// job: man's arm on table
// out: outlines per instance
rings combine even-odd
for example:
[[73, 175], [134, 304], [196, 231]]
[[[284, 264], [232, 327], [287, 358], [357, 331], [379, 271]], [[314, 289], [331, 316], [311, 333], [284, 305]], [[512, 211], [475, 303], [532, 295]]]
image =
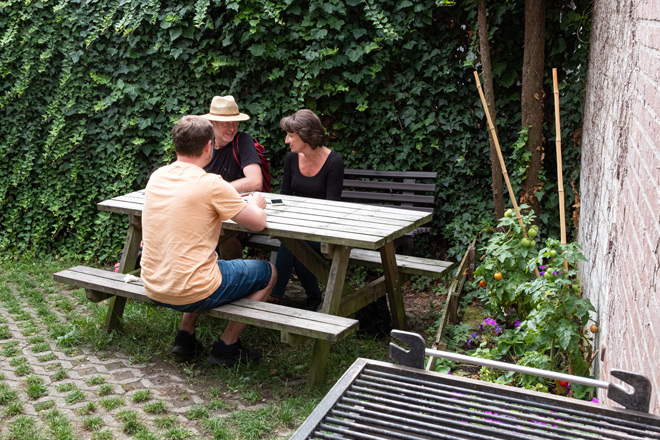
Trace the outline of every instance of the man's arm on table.
[[266, 214], [265, 210], [266, 205], [266, 201], [262, 194], [257, 193], [250, 197], [249, 197], [246, 205], [241, 211], [232, 218], [233, 221], [246, 228], [253, 231], [262, 231], [266, 226]]
[[243, 168], [243, 173], [245, 177], [229, 182], [239, 193], [254, 191], [261, 191], [262, 187], [262, 174], [260, 165], [256, 163], [252, 163]]

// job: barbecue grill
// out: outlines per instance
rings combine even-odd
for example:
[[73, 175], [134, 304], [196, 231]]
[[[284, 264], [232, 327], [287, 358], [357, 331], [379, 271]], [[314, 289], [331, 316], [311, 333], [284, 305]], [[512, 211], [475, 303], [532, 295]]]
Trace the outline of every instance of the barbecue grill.
[[[619, 371], [615, 376], [634, 388], [632, 393], [615, 384], [581, 377], [522, 367], [525, 373], [571, 381], [608, 389], [608, 397], [628, 407], [620, 408], [465, 378], [423, 370], [424, 356], [445, 357], [444, 355], [462, 356], [424, 348], [424, 340], [417, 334], [394, 330], [392, 336], [408, 345], [411, 349], [405, 350], [391, 343], [390, 356], [402, 365], [359, 358], [345, 373], [291, 438], [292, 440], [311, 439], [403, 439], [407, 440], [428, 439], [631, 439], [660, 439], [660, 417], [638, 410], [648, 406], [651, 391], [649, 382], [643, 376]], [[474, 363], [482, 363], [482, 359], [469, 358]]]

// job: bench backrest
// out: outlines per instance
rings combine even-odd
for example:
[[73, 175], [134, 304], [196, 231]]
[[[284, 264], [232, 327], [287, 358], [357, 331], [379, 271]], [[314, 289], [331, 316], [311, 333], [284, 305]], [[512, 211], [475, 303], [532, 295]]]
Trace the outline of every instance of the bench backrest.
[[351, 202], [374, 203], [394, 207], [403, 207], [432, 213], [434, 206], [437, 172], [409, 171], [385, 171], [354, 169], [345, 169], [342, 196], [342, 200]]

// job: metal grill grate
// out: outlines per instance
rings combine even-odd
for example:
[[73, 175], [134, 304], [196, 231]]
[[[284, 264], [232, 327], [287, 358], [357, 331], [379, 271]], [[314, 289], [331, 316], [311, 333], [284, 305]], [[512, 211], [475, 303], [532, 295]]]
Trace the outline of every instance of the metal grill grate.
[[457, 439], [660, 439], [660, 418], [649, 414], [530, 391], [374, 361], [358, 359], [329, 393], [291, 439], [299, 439]]

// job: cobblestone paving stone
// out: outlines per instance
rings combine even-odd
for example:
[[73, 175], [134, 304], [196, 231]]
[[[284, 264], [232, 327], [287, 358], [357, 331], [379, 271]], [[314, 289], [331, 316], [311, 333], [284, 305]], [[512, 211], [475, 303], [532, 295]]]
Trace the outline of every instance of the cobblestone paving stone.
[[[87, 439], [127, 439], [136, 437], [125, 433], [122, 418], [127, 409], [137, 414], [137, 418], [150, 434], [146, 438], [212, 438], [200, 420], [192, 420], [186, 413], [201, 406], [207, 408], [211, 399], [206, 386], [190, 386], [183, 372], [166, 363], [137, 364], [119, 350], [108, 353], [94, 353], [90, 348], [59, 349], [55, 341], [49, 339], [47, 327], [40, 320], [40, 312], [25, 298], [15, 295], [20, 304], [0, 303], [0, 327], [6, 335], [0, 339], [0, 405], [0, 439], [14, 439], [9, 429], [18, 416], [31, 416], [37, 428], [36, 438], [57, 438], [50, 433], [49, 422], [55, 409], [68, 420], [73, 436], [64, 438]], [[209, 410], [209, 417], [225, 417], [233, 410], [255, 410], [264, 407], [265, 403], [250, 405], [244, 399], [236, 398], [229, 391], [218, 397], [225, 404], [223, 409]], [[186, 434], [178, 437], [166, 432], [173, 424], [163, 427], [163, 419], [171, 416]], [[43, 383], [41, 397], [35, 398], [28, 393], [28, 381], [30, 377]], [[84, 426], [84, 419], [91, 416], [101, 418], [102, 426], [97, 432]], [[166, 411], [155, 415], [145, 410], [145, 406], [158, 401], [164, 402]], [[22, 403], [20, 414], [9, 414], [8, 408], [16, 399]], [[110, 410], [103, 406], [112, 399], [120, 399], [122, 404]], [[137, 393], [144, 393], [149, 392], [147, 400], [134, 399]], [[14, 396], [7, 402], [1, 402], [2, 396]], [[96, 406], [94, 411], [88, 411], [90, 401]], [[62, 313], [56, 312], [60, 319], [66, 319]], [[284, 439], [291, 433], [281, 433]]]

